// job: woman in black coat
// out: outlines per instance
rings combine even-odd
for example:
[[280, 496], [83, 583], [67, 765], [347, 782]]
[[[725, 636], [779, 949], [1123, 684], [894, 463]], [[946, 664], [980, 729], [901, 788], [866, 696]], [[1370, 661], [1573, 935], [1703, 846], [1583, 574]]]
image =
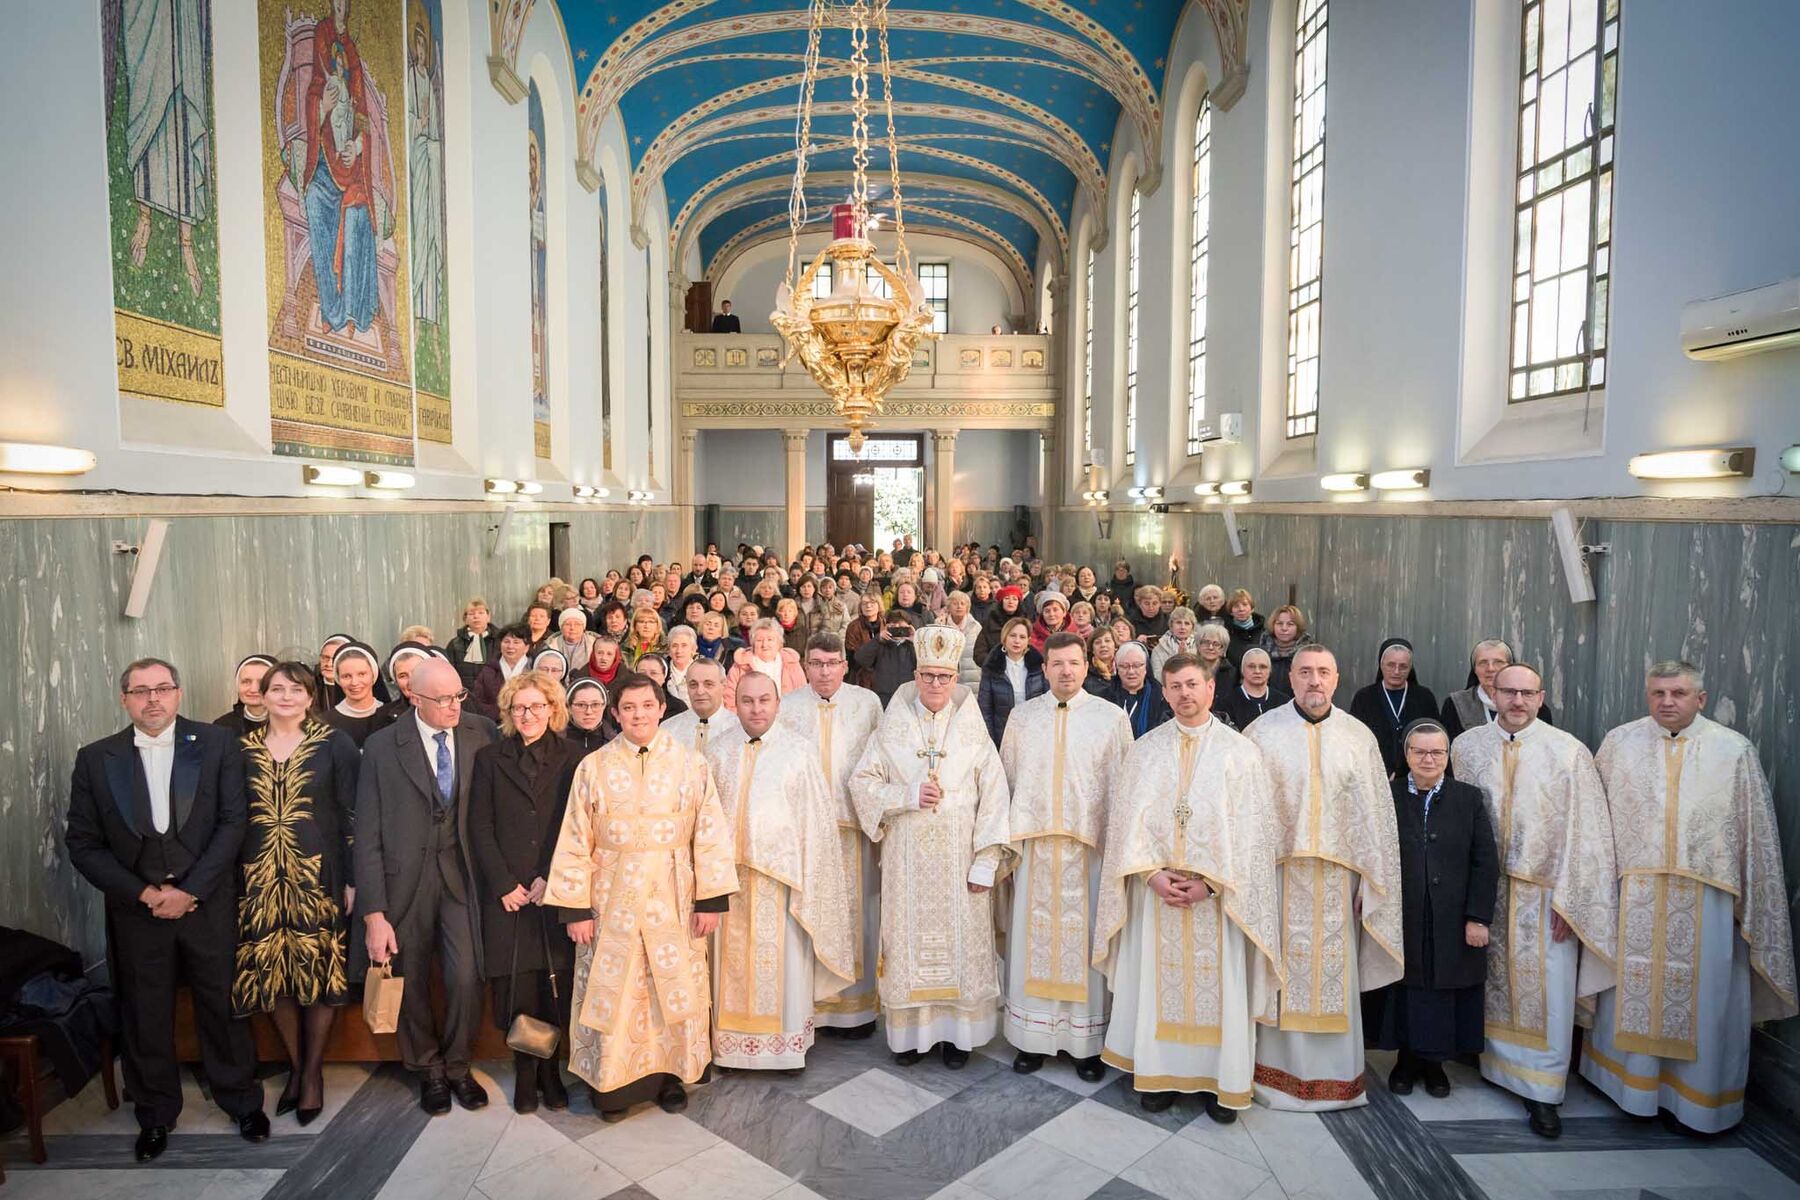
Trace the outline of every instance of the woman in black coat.
[[[524, 671], [507, 682], [498, 696], [502, 738], [476, 752], [472, 767], [468, 836], [479, 888], [485, 971], [492, 990], [492, 1009], [497, 1026], [505, 1031], [517, 1013], [528, 1013], [565, 1030], [569, 1027], [573, 948], [556, 919], [542, 908], [544, 891], [575, 770], [583, 755], [579, 746], [559, 735], [569, 719], [562, 685], [537, 671]], [[520, 1112], [536, 1111], [540, 1092], [547, 1107], [561, 1109], [568, 1103], [556, 1056], [544, 1060], [515, 1051], [514, 1108]]]
[[1022, 618], [1015, 618], [1006, 624], [997, 644], [985, 659], [978, 691], [978, 706], [994, 744], [1000, 745], [1012, 709], [1048, 690], [1041, 653], [1030, 646], [1031, 625]]
[[1349, 712], [1370, 729], [1380, 747], [1385, 768], [1390, 779], [1405, 771], [1406, 765], [1400, 744], [1400, 733], [1416, 721], [1438, 718], [1438, 702], [1431, 690], [1418, 682], [1414, 668], [1414, 654], [1412, 644], [1404, 638], [1392, 637], [1382, 643], [1378, 652], [1378, 673], [1375, 681], [1354, 693]]
[[1405, 973], [1401, 981], [1364, 996], [1364, 1030], [1369, 1046], [1400, 1052], [1388, 1082], [1391, 1092], [1407, 1095], [1419, 1079], [1434, 1098], [1447, 1096], [1450, 1089], [1442, 1064], [1445, 1059], [1482, 1050], [1488, 929], [1493, 919], [1499, 870], [1498, 853], [1483, 796], [1477, 787], [1446, 778], [1450, 740], [1441, 723], [1428, 718], [1411, 724], [1399, 739], [1407, 767], [1391, 781], [1399, 835]]

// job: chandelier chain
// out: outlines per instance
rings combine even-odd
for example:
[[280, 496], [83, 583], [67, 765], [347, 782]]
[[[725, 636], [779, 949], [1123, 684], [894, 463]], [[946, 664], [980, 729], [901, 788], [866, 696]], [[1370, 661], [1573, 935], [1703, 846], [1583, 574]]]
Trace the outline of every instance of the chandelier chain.
[[805, 195], [805, 182], [811, 145], [810, 136], [814, 96], [818, 74], [821, 38], [829, 0], [812, 0], [800, 98], [798, 104], [795, 172], [789, 199], [790, 234], [786, 275], [786, 283], [791, 292], [796, 280], [799, 232], [809, 219]]
[[886, 124], [886, 137], [895, 220], [896, 240], [896, 268], [902, 275], [910, 278], [912, 273], [910, 256], [905, 237], [904, 216], [893, 102], [892, 75], [888, 33], [888, 16], [889, 0], [878, 0], [876, 11]]
[[867, 0], [855, 0], [850, 9], [851, 55], [849, 59], [852, 107], [853, 173], [851, 202], [855, 216], [855, 228], [858, 236], [864, 236], [869, 217], [867, 169], [869, 160], [868, 143], [868, 34], [869, 12]]

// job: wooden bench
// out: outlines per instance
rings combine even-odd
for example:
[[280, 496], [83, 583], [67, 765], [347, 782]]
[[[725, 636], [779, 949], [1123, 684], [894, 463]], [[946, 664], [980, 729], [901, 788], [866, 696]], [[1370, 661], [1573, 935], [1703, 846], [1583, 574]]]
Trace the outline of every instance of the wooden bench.
[[[42, 1128], [45, 1093], [42, 1075], [46, 1065], [39, 1055], [39, 1039], [34, 1035], [0, 1037], [0, 1058], [10, 1064], [26, 1119], [33, 1163], [44, 1164], [47, 1160]], [[109, 1109], [118, 1109], [119, 1101], [113, 1070], [114, 1051], [110, 1036], [102, 1036], [100, 1046], [102, 1060], [99, 1073]]]

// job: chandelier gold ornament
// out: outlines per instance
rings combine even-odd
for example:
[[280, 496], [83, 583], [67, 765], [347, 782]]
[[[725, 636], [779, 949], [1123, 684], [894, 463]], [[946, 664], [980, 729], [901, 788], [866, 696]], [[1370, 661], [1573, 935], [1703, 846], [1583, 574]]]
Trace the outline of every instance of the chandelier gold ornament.
[[[808, 44], [798, 109], [796, 164], [789, 205], [790, 239], [786, 278], [778, 290], [771, 322], [786, 342], [783, 366], [796, 355], [848, 426], [850, 449], [858, 452], [888, 393], [908, 376], [918, 343], [940, 336], [933, 330], [933, 315], [912, 264], [905, 238], [902, 191], [894, 121], [888, 35], [888, 0], [856, 0], [846, 7], [851, 36], [850, 76], [852, 111], [853, 184], [848, 200], [832, 209], [833, 239], [797, 276], [799, 235], [808, 218], [805, 190], [821, 33], [832, 5], [831, 0], [810, 0]], [[894, 264], [883, 262], [868, 234], [880, 220], [870, 213], [869, 156], [869, 44], [871, 28], [876, 32], [886, 120], [886, 144], [896, 246]], [[831, 264], [829, 295], [815, 296], [815, 280], [827, 262]], [[871, 287], [871, 274], [883, 282]]]

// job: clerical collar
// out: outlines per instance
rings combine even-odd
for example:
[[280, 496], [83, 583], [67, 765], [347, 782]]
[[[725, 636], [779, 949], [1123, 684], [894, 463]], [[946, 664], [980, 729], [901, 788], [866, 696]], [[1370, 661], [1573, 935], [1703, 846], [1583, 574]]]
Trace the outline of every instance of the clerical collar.
[[632, 740], [629, 736], [621, 734], [621, 737], [624, 742], [633, 749], [638, 756], [646, 756], [650, 751], [650, 745], [639, 745]]
[[1317, 717], [1313, 716], [1300, 706], [1297, 697], [1294, 703], [1295, 709], [1306, 722], [1313, 725], [1321, 724], [1332, 715], [1333, 709], [1328, 707], [1324, 713]]
[[1057, 707], [1060, 709], [1074, 709], [1081, 702], [1081, 698], [1089, 694], [1082, 689], [1077, 689], [1077, 691], [1066, 700], [1057, 700]]
[[1508, 731], [1503, 726], [1499, 726], [1496, 719], [1495, 723], [1506, 741], [1516, 741], [1534, 731], [1538, 724], [1535, 718], [1533, 720], [1517, 732]]
[[758, 735], [747, 738], [747, 745], [759, 747], [762, 741], [762, 735]]
[[697, 723], [702, 726], [708, 725], [710, 717], [706, 716], [697, 716]]
[[1213, 722], [1210, 711], [1205, 722], [1195, 726], [1184, 725], [1177, 717], [1173, 722], [1179, 731], [1186, 736], [1197, 736], [1207, 731]]

